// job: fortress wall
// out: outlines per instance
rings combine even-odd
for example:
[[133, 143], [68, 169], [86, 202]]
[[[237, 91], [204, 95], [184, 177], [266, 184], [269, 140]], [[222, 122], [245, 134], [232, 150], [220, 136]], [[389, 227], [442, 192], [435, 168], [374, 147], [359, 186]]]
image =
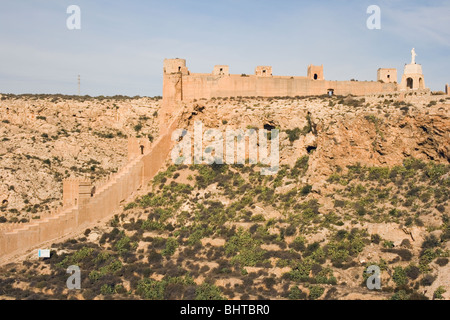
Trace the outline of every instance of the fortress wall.
[[174, 143], [171, 139], [171, 135], [173, 131], [177, 129], [178, 125], [178, 117], [174, 117], [176, 118], [172, 122], [168, 127], [168, 132], [159, 139], [152, 148], [150, 152], [142, 157], [142, 168], [143, 166], [142, 183], [144, 184], [148, 183], [157, 173], [164, 163], [165, 162]]
[[[182, 86], [182, 100], [186, 101], [190, 101], [203, 98], [208, 99], [215, 97], [259, 96], [263, 97], [286, 96], [298, 96], [321, 95], [327, 94], [328, 89], [334, 89], [334, 94], [341, 95], [362, 95], [383, 92], [393, 92], [397, 90], [397, 84], [393, 83], [385, 83], [370, 81], [338, 81], [312, 80], [306, 77], [295, 77], [277, 76], [265, 77], [252, 75], [248, 76], [235, 75], [221, 76], [206, 74], [192, 74], [188, 75], [180, 75]], [[172, 96], [168, 98], [175, 102], [177, 97]]]
[[363, 95], [379, 93], [383, 93], [396, 92], [398, 88], [398, 85], [394, 83], [386, 83], [366, 81], [325, 81], [327, 89], [334, 88], [334, 94], [339, 95], [350, 95], [348, 94], [357, 95]]
[[34, 248], [45, 242], [57, 239], [74, 232], [81, 232], [91, 224], [112, 215], [115, 210], [119, 208], [121, 202], [133, 194], [143, 183], [147, 183], [153, 178], [163, 165], [174, 143], [171, 139], [172, 131], [176, 129], [178, 125], [179, 116], [175, 116], [170, 125], [167, 126], [167, 133], [158, 138], [154, 145], [142, 155], [137, 155], [104, 186], [99, 188], [98, 192], [92, 197], [86, 191], [91, 189], [87, 181], [80, 181], [78, 187], [73, 187], [73, 181], [69, 182], [72, 186], [67, 190], [71, 198], [77, 196], [73, 193], [75, 189], [79, 190], [78, 197], [79, 201], [78, 206], [64, 208], [62, 212], [52, 216], [25, 224], [20, 224], [12, 231], [0, 231], [0, 264], [13, 256]]

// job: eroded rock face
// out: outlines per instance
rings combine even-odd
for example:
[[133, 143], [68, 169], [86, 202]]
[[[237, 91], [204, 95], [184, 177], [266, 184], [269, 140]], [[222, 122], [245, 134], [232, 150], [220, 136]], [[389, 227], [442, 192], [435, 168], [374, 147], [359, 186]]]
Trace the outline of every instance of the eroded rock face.
[[449, 139], [449, 132], [450, 124], [448, 103], [431, 107], [413, 107], [407, 114], [397, 110], [382, 113], [369, 110], [343, 116], [339, 115], [321, 119], [318, 125], [317, 146], [317, 152], [312, 158], [321, 163], [320, 167], [325, 171], [334, 166], [345, 167], [359, 162], [363, 165], [372, 166], [392, 166], [401, 164], [406, 157], [413, 157], [425, 160], [446, 163], [450, 160]]
[[[89, 177], [95, 183], [115, 172], [127, 162], [127, 136], [141, 135], [147, 137], [150, 133], [155, 139], [158, 134], [154, 113], [159, 107], [159, 101], [149, 98], [129, 99], [108, 99], [59, 97], [17, 96], [3, 95], [0, 101], [0, 184], [0, 215], [8, 217], [8, 221], [19, 221], [24, 218], [30, 220], [40, 212], [50, 210], [59, 206], [62, 199], [62, 179], [69, 177]], [[137, 124], [141, 126], [140, 130], [135, 130]]]
[[[403, 97], [401, 102], [386, 97], [350, 98], [340, 100], [339, 98], [271, 99], [221, 99], [205, 101], [186, 107], [185, 127], [193, 126], [194, 121], [202, 121], [204, 128], [253, 128], [263, 129], [265, 124], [269, 123], [280, 130], [280, 163], [293, 165], [299, 157], [306, 155], [310, 157], [308, 174], [310, 183], [324, 182], [323, 178], [329, 175], [338, 167], [345, 170], [348, 165], [360, 164], [370, 166], [389, 166], [400, 165], [406, 157], [410, 157], [447, 164], [450, 160], [450, 121], [449, 114], [450, 100], [443, 96], [425, 96], [418, 97]], [[285, 130], [299, 128], [301, 132], [296, 140], [290, 141]], [[363, 99], [356, 107], [348, 99], [353, 101]]]
[[[184, 106], [184, 129], [193, 130], [194, 121], [202, 121], [203, 128], [234, 129], [262, 128], [280, 130], [280, 164], [294, 165], [297, 159], [309, 155], [309, 166], [305, 181], [313, 185], [317, 191], [337, 166], [345, 170], [347, 165], [388, 166], [399, 165], [407, 156], [444, 163], [448, 163], [450, 158], [449, 133], [449, 99], [445, 96], [417, 96], [396, 97], [383, 96], [362, 98], [318, 97], [294, 99], [256, 98], [203, 100]], [[27, 215], [58, 206], [61, 200], [62, 179], [66, 177], [89, 176], [96, 180], [102, 179], [126, 163], [126, 136], [140, 135], [145, 137], [149, 134], [156, 138], [160, 125], [156, 115], [160, 108], [160, 101], [147, 98], [133, 99], [104, 99], [77, 101], [72, 98], [9, 97], [5, 95], [0, 102], [1, 111], [0, 176], [3, 183], [0, 189], [0, 204], [5, 214], [12, 210], [24, 211]], [[286, 130], [298, 129], [298, 135], [290, 137]]]

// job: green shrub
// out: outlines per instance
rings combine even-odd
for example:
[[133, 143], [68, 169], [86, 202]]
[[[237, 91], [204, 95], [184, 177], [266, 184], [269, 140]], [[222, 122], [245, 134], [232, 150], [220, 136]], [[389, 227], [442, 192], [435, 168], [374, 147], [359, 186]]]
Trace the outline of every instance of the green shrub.
[[101, 294], [104, 295], [109, 295], [114, 293], [115, 291], [113, 287], [113, 286], [106, 284], [104, 284], [101, 288]]
[[134, 128], [135, 131], [138, 132], [142, 129], [142, 124], [138, 123], [140, 124], [135, 125]]
[[144, 278], [146, 279], [141, 279], [138, 283], [136, 293], [145, 299], [156, 300], [163, 300], [164, 298], [165, 283], [164, 282], [160, 282], [149, 278]]
[[391, 296], [390, 300], [409, 300], [410, 296], [405, 290], [399, 290]]
[[435, 291], [433, 295], [433, 298], [436, 299], [444, 299], [444, 297], [442, 296], [446, 291], [443, 286], [439, 286]]
[[129, 210], [138, 206], [139, 205], [135, 202], [130, 202], [132, 203], [128, 203], [124, 208], [125, 212], [127, 210]]
[[307, 295], [296, 286], [293, 286], [289, 291], [288, 298], [291, 300], [302, 300], [306, 299]]
[[300, 236], [298, 237], [296, 237], [292, 243], [291, 242], [290, 247], [297, 251], [304, 251], [306, 247], [305, 245], [305, 241], [306, 241], [304, 237]]
[[312, 185], [306, 184], [308, 185], [303, 186], [301, 190], [300, 189], [300, 193], [303, 197], [304, 196], [308, 195], [311, 191], [312, 189]]
[[245, 231], [241, 228], [239, 228], [236, 234], [229, 239], [225, 245], [225, 251], [227, 255], [232, 256], [232, 263], [237, 263], [243, 266], [254, 266], [258, 263], [263, 262], [264, 258], [265, 251], [260, 248], [260, 241], [253, 238], [251, 234], [247, 231]]
[[174, 238], [169, 237], [166, 242], [166, 244], [165, 248], [162, 252], [162, 255], [165, 256], [172, 256], [175, 252], [175, 251], [178, 246], [178, 241]]
[[397, 285], [398, 286], [402, 286], [406, 285], [407, 281], [408, 281], [406, 271], [401, 267], [399, 266], [394, 268], [393, 280]]
[[288, 129], [286, 131], [287, 134], [290, 142], [292, 143], [294, 141], [299, 139], [300, 135], [302, 132], [297, 126], [296, 128], [292, 130]]
[[325, 289], [319, 286], [311, 286], [310, 288], [309, 299], [314, 300], [318, 299], [319, 298], [323, 295]]
[[195, 300], [226, 300], [222, 295], [222, 294], [219, 288], [212, 284], [206, 283], [204, 283], [197, 287], [195, 294]]

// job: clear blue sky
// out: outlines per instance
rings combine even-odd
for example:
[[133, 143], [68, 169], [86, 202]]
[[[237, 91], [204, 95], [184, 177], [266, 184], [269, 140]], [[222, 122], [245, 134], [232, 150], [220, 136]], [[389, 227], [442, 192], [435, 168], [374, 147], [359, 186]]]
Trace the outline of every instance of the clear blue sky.
[[[119, 1], [103, 0], [0, 0], [0, 93], [52, 93], [77, 94], [77, 74], [82, 78], [81, 93], [92, 95], [130, 95], [153, 96], [162, 94], [162, 66], [164, 58], [185, 58], [190, 72], [211, 72], [215, 64], [230, 64], [230, 72], [252, 74], [256, 65], [272, 65], [274, 75], [306, 75], [307, 64], [323, 64], [325, 78], [331, 80], [375, 80], [378, 67], [393, 67], [398, 69], [398, 80], [400, 82], [404, 64], [410, 62], [410, 52], [413, 46], [417, 54], [416, 61], [423, 66], [426, 86], [434, 90], [443, 90], [445, 83], [450, 82], [450, 1], [426, 1], [396, 0], [389, 1], [339, 0], [318, 1], [248, 0]], [[81, 7], [81, 30], [68, 30], [66, 26], [67, 8], [71, 3]], [[381, 7], [381, 30], [370, 30], [366, 28], [367, 8], [371, 3]]]

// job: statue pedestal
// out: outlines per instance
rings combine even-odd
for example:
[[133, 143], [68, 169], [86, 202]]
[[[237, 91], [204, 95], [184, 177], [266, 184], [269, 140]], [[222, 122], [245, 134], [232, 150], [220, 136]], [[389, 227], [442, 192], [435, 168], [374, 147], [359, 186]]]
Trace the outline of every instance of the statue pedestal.
[[419, 64], [407, 64], [404, 68], [404, 72], [402, 78], [400, 86], [400, 90], [412, 90], [425, 89], [424, 76], [423, 77], [422, 66]]

